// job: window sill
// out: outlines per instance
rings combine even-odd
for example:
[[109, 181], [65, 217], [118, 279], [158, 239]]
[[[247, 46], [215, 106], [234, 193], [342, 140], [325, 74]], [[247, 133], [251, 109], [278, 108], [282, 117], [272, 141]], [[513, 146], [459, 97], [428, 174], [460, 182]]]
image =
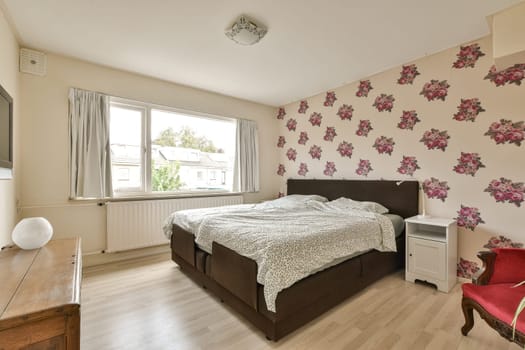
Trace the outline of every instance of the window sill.
[[69, 201], [72, 202], [96, 202], [100, 205], [102, 205], [106, 202], [138, 201], [154, 200], [175, 199], [193, 198], [208, 197], [231, 196], [235, 196], [242, 195], [242, 192], [209, 192], [205, 193], [192, 193], [170, 194], [159, 194], [137, 195], [122, 195], [115, 197], [111, 197], [99, 199], [89, 198], [70, 198]]

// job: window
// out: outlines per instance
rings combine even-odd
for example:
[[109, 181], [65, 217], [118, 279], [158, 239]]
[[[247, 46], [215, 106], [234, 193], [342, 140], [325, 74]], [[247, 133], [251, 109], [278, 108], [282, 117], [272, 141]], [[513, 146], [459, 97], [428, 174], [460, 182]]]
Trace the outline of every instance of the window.
[[[143, 103], [115, 98], [110, 99], [110, 135], [113, 191], [116, 195], [220, 191], [232, 191], [236, 141], [236, 121], [232, 119], [216, 117], [189, 112], [182, 112], [171, 108], [155, 106]], [[123, 174], [128, 174], [125, 181]], [[219, 179], [216, 174], [221, 174]]]
[[129, 173], [130, 175], [129, 168], [119, 168], [118, 171], [117, 180], [120, 181], [128, 181], [130, 180]]
[[[144, 160], [143, 145], [144, 141], [143, 132], [146, 110], [143, 108], [118, 104], [110, 104], [110, 136], [111, 152], [112, 174], [112, 184], [115, 192], [143, 192], [145, 188], [144, 183]], [[124, 172], [127, 169], [128, 176], [128, 180], [123, 182], [121, 176]]]

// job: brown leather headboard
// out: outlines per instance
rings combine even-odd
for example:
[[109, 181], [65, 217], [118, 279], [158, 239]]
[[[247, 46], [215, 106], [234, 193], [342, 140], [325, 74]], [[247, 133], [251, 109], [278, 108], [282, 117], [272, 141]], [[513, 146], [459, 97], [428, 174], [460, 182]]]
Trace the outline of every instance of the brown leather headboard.
[[288, 179], [287, 184], [287, 194], [315, 194], [324, 196], [331, 200], [341, 197], [345, 197], [361, 201], [373, 201], [379, 203], [388, 208], [390, 212], [401, 216], [404, 218], [410, 217], [418, 214], [418, 199], [419, 185], [417, 181], [365, 180], [334, 180], [328, 179], [324, 180], [308, 179]]

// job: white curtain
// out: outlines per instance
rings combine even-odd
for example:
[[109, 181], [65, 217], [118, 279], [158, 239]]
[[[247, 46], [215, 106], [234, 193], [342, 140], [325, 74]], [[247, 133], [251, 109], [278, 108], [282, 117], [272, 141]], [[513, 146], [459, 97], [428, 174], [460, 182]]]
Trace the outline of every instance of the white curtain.
[[79, 89], [71, 88], [69, 94], [70, 153], [70, 198], [99, 198], [110, 197], [112, 193], [109, 131], [109, 97], [103, 94]]
[[239, 119], [237, 122], [237, 161], [238, 187], [241, 192], [255, 192], [259, 191], [259, 155], [258, 134], [257, 125], [255, 121]]

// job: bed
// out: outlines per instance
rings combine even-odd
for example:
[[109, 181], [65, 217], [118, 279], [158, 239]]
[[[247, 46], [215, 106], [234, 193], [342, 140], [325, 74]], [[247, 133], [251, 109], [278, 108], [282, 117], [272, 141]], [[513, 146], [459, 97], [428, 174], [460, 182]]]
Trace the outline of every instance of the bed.
[[[240, 254], [226, 246], [214, 241], [207, 247], [196, 244], [194, 235], [178, 225], [171, 226], [171, 242], [172, 258], [179, 266], [183, 272], [197, 283], [216, 295], [264, 333], [268, 339], [276, 341], [283, 337], [377, 280], [403, 267], [405, 259], [405, 241], [404, 234], [397, 236], [394, 243], [396, 252], [383, 252], [373, 249], [359, 255], [350, 257], [299, 280], [288, 287], [279, 291], [272, 303], [267, 303], [268, 294], [258, 272], [258, 265], [256, 261]], [[330, 200], [345, 197], [358, 201], [371, 201], [379, 203], [389, 209], [389, 212], [405, 218], [418, 214], [418, 181], [352, 180], [323, 180], [289, 179], [288, 184], [288, 194], [315, 195], [323, 196]]]

